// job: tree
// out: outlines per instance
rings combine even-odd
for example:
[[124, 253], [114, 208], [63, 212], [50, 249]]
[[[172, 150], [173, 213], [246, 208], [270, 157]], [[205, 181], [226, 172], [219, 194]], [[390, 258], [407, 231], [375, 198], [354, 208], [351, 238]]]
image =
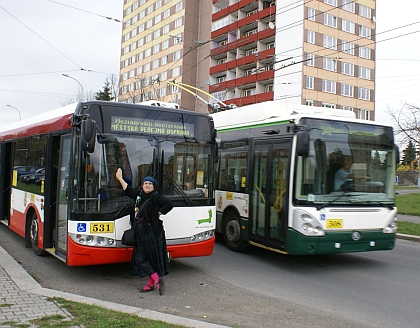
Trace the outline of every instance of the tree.
[[416, 148], [413, 142], [410, 140], [408, 143], [407, 147], [402, 151], [403, 155], [402, 160], [402, 164], [410, 166], [412, 161], [416, 158]]
[[398, 110], [390, 108], [388, 108], [388, 112], [395, 122], [396, 126], [394, 130], [395, 135], [399, 141], [400, 144], [407, 144], [410, 140], [415, 148], [419, 148], [420, 136], [420, 107], [416, 105], [404, 102], [402, 107]]
[[98, 91], [96, 94], [96, 100], [111, 101], [112, 99], [110, 87], [109, 83], [106, 79], [106, 81], [104, 85], [103, 90]]

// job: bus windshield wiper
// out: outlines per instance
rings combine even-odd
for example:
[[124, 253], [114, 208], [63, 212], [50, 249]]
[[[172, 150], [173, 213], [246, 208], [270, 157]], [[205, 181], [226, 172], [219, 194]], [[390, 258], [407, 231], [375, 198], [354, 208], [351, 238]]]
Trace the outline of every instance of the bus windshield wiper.
[[330, 205], [340, 199], [344, 196], [350, 196], [354, 194], [351, 192], [344, 192], [337, 197], [327, 202], [326, 203], [316, 207], [316, 208], [318, 211]]
[[118, 212], [113, 215], [112, 219], [115, 219], [121, 216], [129, 207], [133, 205], [134, 201], [135, 200], [131, 200], [127, 202]]
[[190, 199], [180, 187], [175, 182], [167, 173], [164, 173], [164, 178], [168, 181], [171, 186], [173, 186], [176, 191], [181, 195], [182, 195], [186, 202], [189, 206], [193, 206], [193, 204], [191, 200]]

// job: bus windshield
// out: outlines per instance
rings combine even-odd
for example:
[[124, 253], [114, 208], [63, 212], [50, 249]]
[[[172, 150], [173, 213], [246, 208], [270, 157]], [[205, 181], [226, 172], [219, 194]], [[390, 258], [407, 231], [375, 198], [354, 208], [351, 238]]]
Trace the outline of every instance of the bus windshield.
[[[210, 147], [208, 143], [180, 138], [173, 138], [135, 135], [114, 134], [111, 141], [104, 144], [97, 144], [93, 153], [79, 153], [76, 149], [75, 154], [81, 154], [74, 162], [74, 183], [72, 189], [73, 196], [72, 217], [76, 219], [93, 220], [101, 214], [118, 212], [129, 200], [115, 177], [116, 168], [122, 168], [124, 180], [134, 188], [139, 188], [145, 176], [152, 175], [158, 182], [158, 190], [173, 201], [180, 200], [190, 205], [208, 198], [209, 174], [211, 165], [210, 160]], [[79, 142], [75, 142], [75, 147], [78, 147]], [[63, 182], [63, 186], [67, 183]]]
[[329, 205], [358, 206], [364, 206], [393, 205], [395, 196], [394, 185], [394, 179], [396, 166], [395, 159], [395, 153], [392, 128], [370, 124], [354, 123], [313, 119], [306, 119], [301, 122], [307, 127], [310, 134], [310, 142], [309, 153], [307, 157], [297, 156], [295, 176], [294, 201], [298, 205], [314, 205], [321, 207]]

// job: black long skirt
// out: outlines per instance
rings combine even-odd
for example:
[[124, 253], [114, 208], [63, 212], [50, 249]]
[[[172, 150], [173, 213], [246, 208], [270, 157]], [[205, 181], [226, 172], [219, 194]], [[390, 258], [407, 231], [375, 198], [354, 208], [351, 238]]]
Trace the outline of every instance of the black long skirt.
[[141, 276], [141, 278], [152, 275], [153, 273], [157, 272], [160, 277], [167, 275], [169, 272], [169, 260], [168, 260], [166, 244], [165, 233], [162, 231], [156, 235], [152, 227], [148, 226], [147, 229], [141, 221], [136, 227], [136, 241], [132, 255], [131, 266], [131, 275]]

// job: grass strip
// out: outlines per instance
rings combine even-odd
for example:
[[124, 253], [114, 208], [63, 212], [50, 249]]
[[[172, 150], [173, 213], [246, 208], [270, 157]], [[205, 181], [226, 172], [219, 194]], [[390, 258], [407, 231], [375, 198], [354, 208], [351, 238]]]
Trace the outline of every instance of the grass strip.
[[41, 328], [52, 328], [58, 327], [67, 328], [76, 326], [88, 328], [133, 328], [137, 327], [158, 328], [186, 328], [183, 326], [170, 324], [160, 321], [156, 321], [138, 317], [138, 316], [124, 313], [107, 309], [94, 305], [89, 305], [71, 301], [60, 298], [51, 298], [50, 301], [56, 302], [60, 306], [68, 311], [73, 316], [70, 319], [55, 315], [51, 316], [47, 316], [40, 319], [31, 320], [31, 323]]

